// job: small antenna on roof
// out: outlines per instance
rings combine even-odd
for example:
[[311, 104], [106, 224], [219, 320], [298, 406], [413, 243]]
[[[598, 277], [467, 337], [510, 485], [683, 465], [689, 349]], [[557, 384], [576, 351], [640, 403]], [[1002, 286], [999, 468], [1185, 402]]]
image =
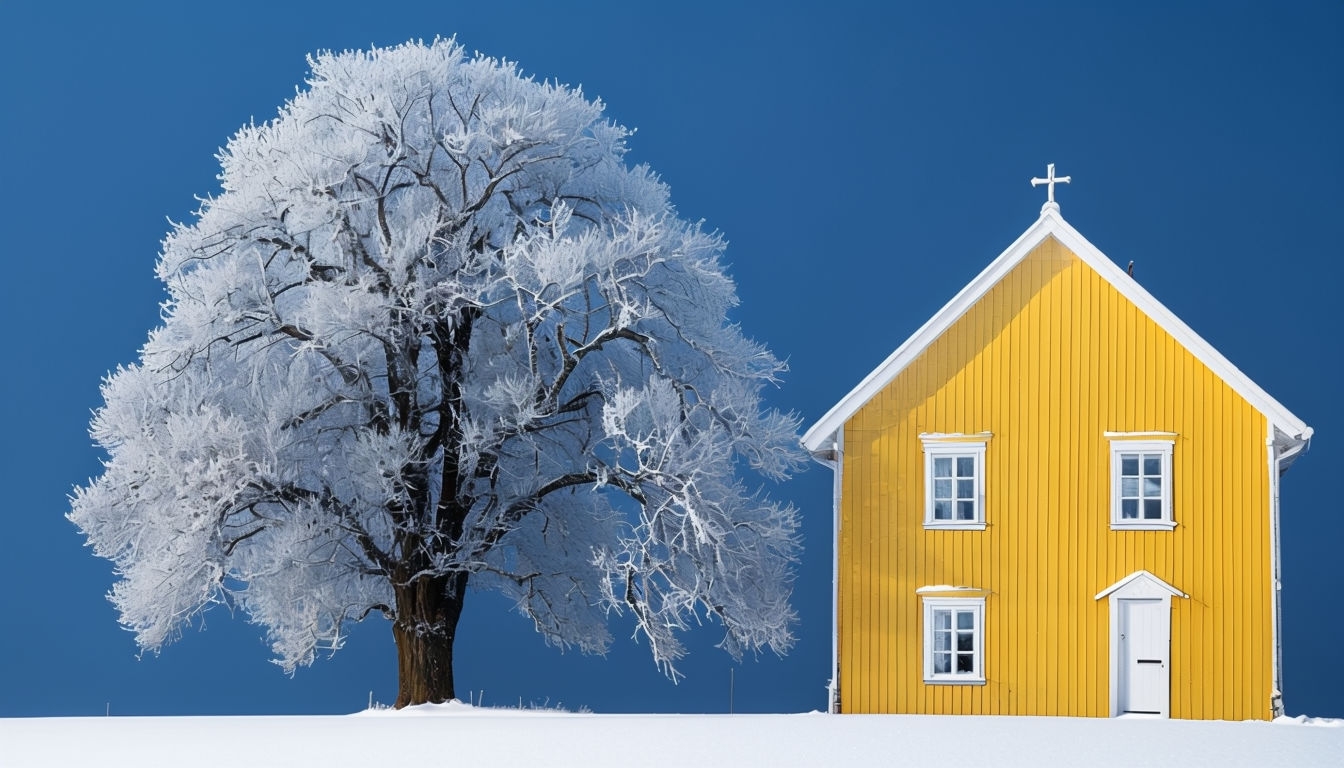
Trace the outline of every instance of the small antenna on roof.
[[1134, 260], [1129, 260], [1127, 272], [1132, 279], [1134, 270]]

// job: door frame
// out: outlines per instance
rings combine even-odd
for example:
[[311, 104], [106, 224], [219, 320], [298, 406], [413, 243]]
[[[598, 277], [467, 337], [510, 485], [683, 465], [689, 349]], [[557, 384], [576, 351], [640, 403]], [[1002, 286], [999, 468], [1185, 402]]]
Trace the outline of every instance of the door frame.
[[1171, 597], [1189, 598], [1187, 595], [1146, 570], [1138, 570], [1121, 579], [1095, 596], [1094, 600], [1109, 598], [1109, 709], [1111, 718], [1122, 716], [1119, 685], [1121, 665], [1120, 612], [1120, 602], [1127, 600], [1160, 600], [1162, 604], [1161, 616], [1165, 619], [1167, 643], [1165, 698], [1160, 713], [1153, 717], [1170, 718], [1171, 642]]

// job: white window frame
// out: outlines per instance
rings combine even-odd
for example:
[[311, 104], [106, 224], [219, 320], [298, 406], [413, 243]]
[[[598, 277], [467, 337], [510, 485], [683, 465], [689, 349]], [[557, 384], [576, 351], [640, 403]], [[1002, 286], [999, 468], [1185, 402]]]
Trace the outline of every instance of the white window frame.
[[[987, 440], [967, 440], [960, 436], [921, 435], [924, 453], [924, 528], [929, 529], [962, 530], [985, 530], [986, 524], [984, 490]], [[935, 514], [935, 485], [934, 478], [935, 458], [948, 458], [971, 457], [974, 462], [974, 496], [975, 518], [968, 520], [955, 519], [956, 509], [953, 510], [954, 519], [936, 519]]]
[[[925, 684], [938, 685], [983, 685], [986, 681], [984, 673], [985, 597], [934, 597], [924, 596], [923, 601], [923, 676]], [[972, 656], [974, 669], [970, 672], [955, 672], [955, 663], [951, 664], [954, 671], [943, 673], [935, 673], [935, 614], [941, 611], [951, 611], [955, 613], [971, 613], [974, 617], [974, 646]], [[951, 652], [955, 655], [957, 623], [955, 619], [951, 622], [953, 642]]]
[[[1150, 531], [1171, 530], [1176, 527], [1173, 505], [1173, 465], [1174, 439], [1125, 439], [1119, 435], [1107, 433], [1110, 439], [1110, 462], [1111, 488], [1110, 492], [1111, 526], [1112, 530], [1141, 530]], [[1162, 515], [1159, 519], [1144, 518], [1141, 504], [1138, 518], [1124, 518], [1122, 512], [1122, 455], [1131, 453], [1160, 455], [1162, 485], [1160, 495]]]

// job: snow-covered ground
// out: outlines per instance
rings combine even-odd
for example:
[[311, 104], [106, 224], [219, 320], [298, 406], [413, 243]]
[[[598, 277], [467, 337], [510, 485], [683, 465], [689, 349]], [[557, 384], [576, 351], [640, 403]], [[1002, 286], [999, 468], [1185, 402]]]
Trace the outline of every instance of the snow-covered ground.
[[1082, 719], [1078, 718], [782, 715], [602, 715], [475, 708], [455, 703], [396, 712], [373, 711], [351, 716], [277, 717], [62, 718], [0, 719], [0, 764], [9, 768], [97, 765], [111, 768], [275, 766], [456, 765], [483, 766], [725, 766], [864, 765], [1115, 766], [1344, 766], [1344, 720], [1281, 719], [1273, 723]]

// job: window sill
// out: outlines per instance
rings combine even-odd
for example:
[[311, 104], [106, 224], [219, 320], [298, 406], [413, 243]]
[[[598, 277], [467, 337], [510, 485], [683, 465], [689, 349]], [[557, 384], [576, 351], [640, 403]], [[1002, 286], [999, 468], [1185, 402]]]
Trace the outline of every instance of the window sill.
[[974, 530], [979, 531], [987, 529], [986, 523], [969, 521], [965, 522], [931, 521], [924, 522], [924, 528], [928, 530]]
[[984, 678], [937, 677], [931, 678], [925, 677], [924, 682], [927, 685], [970, 685], [979, 686], [987, 684]]
[[1168, 531], [1173, 529], [1177, 526], [1176, 522], [1172, 521], [1150, 520], [1152, 521], [1128, 522], [1118, 522], [1112, 521], [1111, 526], [1111, 530], [1118, 531], [1130, 530], [1139, 531]]

